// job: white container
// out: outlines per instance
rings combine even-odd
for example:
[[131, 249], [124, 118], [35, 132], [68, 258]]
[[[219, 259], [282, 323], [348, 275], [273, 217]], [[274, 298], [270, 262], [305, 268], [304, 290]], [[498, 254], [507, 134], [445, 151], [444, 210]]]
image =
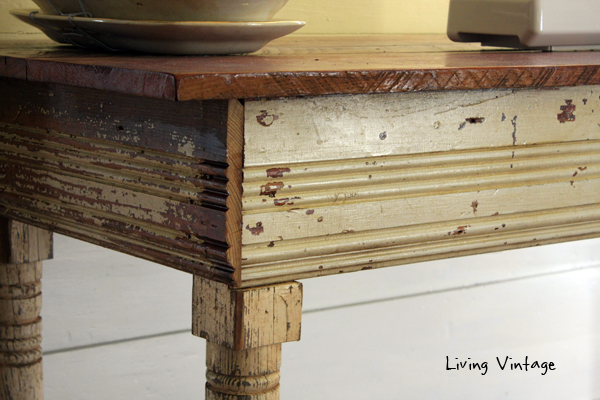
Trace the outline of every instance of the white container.
[[546, 49], [554, 47], [583, 46], [593, 46], [600, 45], [600, 0], [450, 0], [447, 34], [451, 40], [461, 42], [480, 42], [484, 45], [524, 48], [539, 48]]

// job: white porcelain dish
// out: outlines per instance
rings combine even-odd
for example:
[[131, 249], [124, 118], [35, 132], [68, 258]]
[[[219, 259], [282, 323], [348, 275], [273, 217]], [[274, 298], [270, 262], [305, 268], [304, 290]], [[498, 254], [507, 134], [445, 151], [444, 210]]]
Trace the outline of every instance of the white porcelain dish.
[[301, 21], [240, 22], [177, 22], [135, 21], [61, 16], [38, 13], [31, 15], [31, 13], [39, 10], [10, 10], [10, 13], [22, 21], [40, 29], [50, 38], [60, 43], [69, 43], [69, 39], [76, 44], [84, 46], [103, 46], [117, 50], [129, 50], [147, 53], [181, 55], [208, 55], [250, 53], [258, 50], [272, 40], [296, 31], [306, 24]]
[[600, 46], [600, 1], [594, 0], [450, 0], [447, 34], [451, 40], [462, 42], [480, 42], [484, 45], [523, 48], [535, 48], [548, 49], [558, 47], [581, 46]]
[[152, 21], [153, 20], [168, 21], [270, 21], [277, 12], [286, 4], [288, 0], [33, 0], [46, 15], [53, 15], [78, 13], [84, 11], [89, 12], [93, 18], [101, 18]]

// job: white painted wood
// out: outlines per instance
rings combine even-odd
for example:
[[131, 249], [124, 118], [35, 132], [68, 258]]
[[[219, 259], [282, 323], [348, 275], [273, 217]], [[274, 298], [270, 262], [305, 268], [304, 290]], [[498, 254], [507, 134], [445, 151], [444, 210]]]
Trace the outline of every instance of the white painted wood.
[[245, 151], [241, 283], [243, 287], [455, 257], [600, 236], [600, 113], [599, 86], [541, 89], [448, 91], [257, 100], [245, 102]]
[[[324, 97], [249, 101], [245, 102], [246, 112], [245, 135], [245, 167], [360, 158], [457, 150], [598, 139], [600, 135], [598, 124], [600, 116], [599, 86], [578, 86], [539, 91], [540, 89], [468, 91], [446, 91]], [[565, 112], [566, 100], [571, 100], [575, 117], [572, 121], [561, 122], [557, 116]]]

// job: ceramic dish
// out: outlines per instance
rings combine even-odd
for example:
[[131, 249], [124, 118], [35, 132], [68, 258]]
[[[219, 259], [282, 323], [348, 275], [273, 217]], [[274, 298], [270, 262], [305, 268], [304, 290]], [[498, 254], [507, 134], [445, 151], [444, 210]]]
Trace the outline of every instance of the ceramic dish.
[[277, 12], [286, 4], [288, 0], [33, 0], [45, 14], [51, 15], [79, 13], [83, 11], [90, 13], [94, 18], [101, 18], [135, 20], [186, 21], [270, 21]]
[[48, 37], [60, 43], [73, 43], [83, 46], [97, 46], [117, 50], [130, 50], [148, 53], [180, 55], [206, 55], [250, 53], [258, 50], [272, 40], [289, 34], [303, 27], [306, 23], [299, 21], [246, 22], [179, 22], [135, 21], [62, 16], [31, 13], [39, 10], [11, 10], [10, 13], [22, 21], [42, 30]]

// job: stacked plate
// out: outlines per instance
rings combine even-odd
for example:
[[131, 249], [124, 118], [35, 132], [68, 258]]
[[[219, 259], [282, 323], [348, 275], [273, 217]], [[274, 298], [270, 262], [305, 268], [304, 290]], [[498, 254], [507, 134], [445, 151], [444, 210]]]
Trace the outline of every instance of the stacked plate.
[[288, 0], [34, 0], [41, 10], [12, 10], [11, 14], [24, 22], [40, 29], [50, 38], [60, 43], [68, 43], [84, 47], [99, 47], [109, 50], [130, 50], [148, 53], [200, 55], [248, 53], [257, 51], [273, 39], [289, 34], [304, 26], [304, 21], [273, 21], [273, 17], [285, 4]]

